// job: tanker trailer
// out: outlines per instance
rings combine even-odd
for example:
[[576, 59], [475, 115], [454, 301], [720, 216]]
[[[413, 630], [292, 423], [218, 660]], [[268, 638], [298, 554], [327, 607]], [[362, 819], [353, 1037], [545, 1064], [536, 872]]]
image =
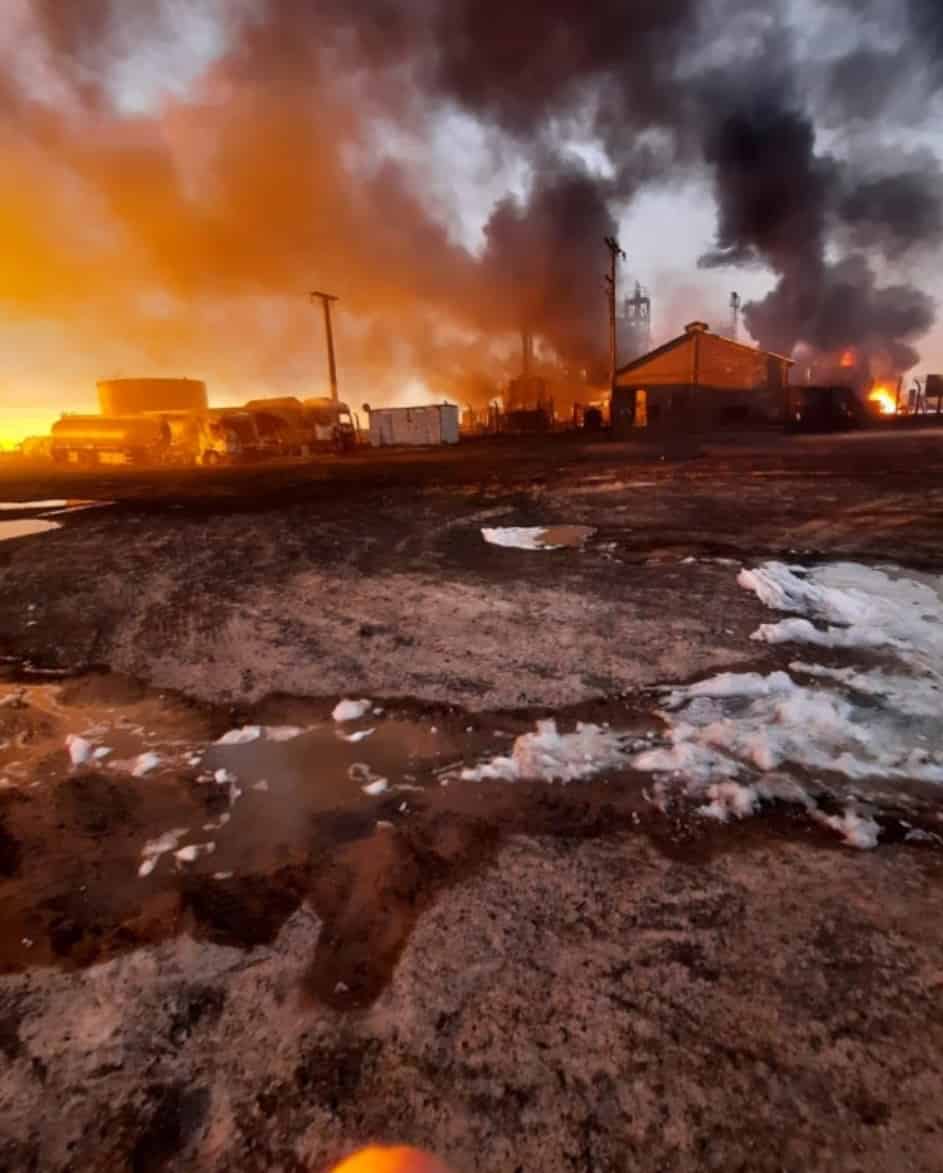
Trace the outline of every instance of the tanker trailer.
[[51, 457], [58, 462], [89, 465], [104, 464], [154, 464], [163, 462], [171, 445], [171, 432], [167, 422], [157, 417], [137, 416], [111, 417], [84, 415], [64, 415], [51, 428]]

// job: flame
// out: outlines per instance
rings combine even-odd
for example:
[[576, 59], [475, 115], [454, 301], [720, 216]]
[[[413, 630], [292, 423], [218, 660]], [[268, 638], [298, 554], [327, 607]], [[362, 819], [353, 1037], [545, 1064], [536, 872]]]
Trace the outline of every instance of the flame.
[[872, 389], [868, 396], [868, 401], [876, 405], [880, 413], [884, 415], [896, 414], [897, 410], [896, 397], [887, 386], [879, 385]]
[[856, 360], [854, 350], [848, 349], [842, 353], [840, 360], [840, 366], [843, 368], [850, 368], [855, 366]]

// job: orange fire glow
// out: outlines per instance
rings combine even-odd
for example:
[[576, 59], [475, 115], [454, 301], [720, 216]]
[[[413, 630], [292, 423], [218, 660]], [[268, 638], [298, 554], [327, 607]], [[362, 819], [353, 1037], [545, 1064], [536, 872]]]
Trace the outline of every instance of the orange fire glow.
[[868, 397], [869, 401], [877, 406], [880, 413], [885, 415], [896, 414], [897, 409], [896, 398], [888, 387], [880, 385], [873, 388]]
[[844, 351], [840, 360], [840, 366], [843, 368], [850, 368], [855, 366], [855, 355], [853, 350], [849, 349]]

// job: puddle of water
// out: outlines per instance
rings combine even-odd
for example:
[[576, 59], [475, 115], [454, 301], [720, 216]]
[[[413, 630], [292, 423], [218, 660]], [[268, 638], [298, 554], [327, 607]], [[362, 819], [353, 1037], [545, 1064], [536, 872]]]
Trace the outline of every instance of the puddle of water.
[[[231, 786], [230, 818], [215, 838], [216, 846], [212, 859], [204, 862], [204, 871], [269, 869], [280, 860], [305, 853], [311, 841], [312, 819], [333, 812], [345, 811], [363, 814], [365, 826], [372, 832], [375, 821], [406, 815], [413, 794], [439, 785], [443, 775], [486, 748], [494, 751], [494, 739], [481, 736], [451, 734], [427, 721], [383, 715], [338, 727], [333, 721], [316, 724], [290, 740], [274, 740], [263, 737], [241, 744], [213, 744], [204, 756], [200, 778], [213, 775], [207, 786]], [[351, 734], [373, 728], [369, 736], [359, 741], [348, 740]]]
[[0, 521], [0, 542], [17, 538], [39, 534], [62, 528], [60, 523], [36, 518], [7, 521]]
[[[43, 965], [80, 966], [187, 931], [222, 944], [246, 948], [271, 943], [290, 914], [307, 900], [323, 925], [303, 983], [308, 994], [341, 1010], [367, 1006], [380, 994], [418, 917], [445, 887], [482, 865], [506, 834], [597, 835], [644, 825], [670, 851], [681, 821], [664, 819], [645, 792], [650, 780], [613, 767], [568, 787], [524, 780], [460, 781], [461, 769], [530, 747], [529, 760], [572, 745], [571, 720], [561, 725], [561, 739], [547, 722], [539, 738], [525, 717], [495, 719], [385, 705], [352, 722], [334, 722], [326, 704], [293, 700], [266, 703], [258, 712], [293, 725], [226, 727], [218, 712], [106, 675], [56, 684], [0, 687], [0, 973]], [[642, 733], [652, 727], [649, 712], [599, 706], [585, 717]], [[91, 755], [74, 769], [65, 749], [68, 734], [87, 740]], [[149, 752], [161, 758], [155, 769], [136, 776], [134, 762]], [[105, 746], [113, 753], [97, 760], [93, 752]], [[514, 737], [529, 733], [513, 752]], [[928, 823], [928, 843], [938, 841]]]
[[562, 525], [545, 528], [538, 539], [539, 547], [550, 549], [581, 546], [596, 532], [594, 527], [574, 525]]

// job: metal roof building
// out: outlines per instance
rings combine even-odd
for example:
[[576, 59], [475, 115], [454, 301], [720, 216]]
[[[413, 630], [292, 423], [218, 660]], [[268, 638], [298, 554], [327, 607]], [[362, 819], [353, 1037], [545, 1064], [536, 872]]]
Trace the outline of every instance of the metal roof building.
[[623, 431], [633, 427], [664, 427], [681, 430], [697, 430], [748, 423], [782, 420], [785, 407], [785, 390], [793, 360], [712, 333], [704, 322], [688, 323], [684, 333], [627, 364], [617, 371], [611, 407], [612, 427]]

